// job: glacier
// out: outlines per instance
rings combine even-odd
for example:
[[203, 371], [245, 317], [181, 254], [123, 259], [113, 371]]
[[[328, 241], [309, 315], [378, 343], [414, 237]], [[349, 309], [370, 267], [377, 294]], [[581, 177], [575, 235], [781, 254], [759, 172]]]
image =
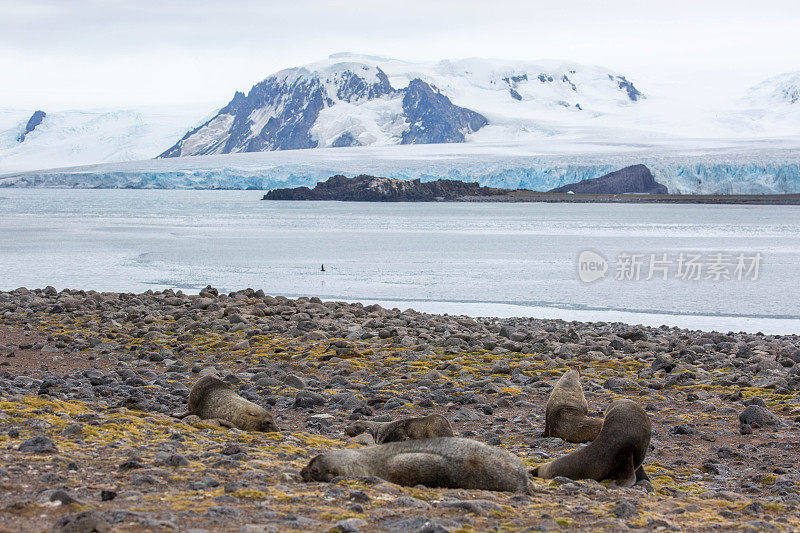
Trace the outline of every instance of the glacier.
[[516, 189], [547, 190], [604, 174], [632, 164], [643, 163], [651, 169], [657, 181], [676, 194], [767, 194], [800, 193], [800, 141], [770, 140], [755, 142], [719, 140], [696, 147], [691, 140], [671, 140], [656, 142], [570, 142], [554, 140], [538, 143], [478, 145], [466, 144], [331, 148], [187, 157], [134, 161], [28, 172], [0, 176], [0, 187], [104, 188], [193, 189], [252, 189], [267, 190], [284, 187], [313, 186], [335, 174], [354, 176], [363, 173], [387, 177], [428, 181], [442, 178], [476, 182], [486, 186]]

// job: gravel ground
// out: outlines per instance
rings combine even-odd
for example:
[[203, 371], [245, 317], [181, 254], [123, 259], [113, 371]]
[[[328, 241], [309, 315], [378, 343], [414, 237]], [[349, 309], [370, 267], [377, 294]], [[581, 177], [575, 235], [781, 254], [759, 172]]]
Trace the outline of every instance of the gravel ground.
[[[387, 531], [391, 532], [596, 530], [799, 531], [800, 477], [800, 337], [737, 333], [719, 333], [601, 323], [443, 316], [308, 298], [290, 300], [250, 289], [220, 296], [212, 287], [192, 296], [170, 291], [125, 294], [47, 289], [0, 292], [0, 531]], [[376, 478], [338, 479], [333, 483], [302, 483], [298, 472], [313, 456], [332, 448], [363, 445], [344, 436], [343, 427], [357, 418], [385, 420], [437, 412], [449, 418], [457, 434], [506, 448], [532, 467], [576, 448], [558, 438], [542, 438], [544, 405], [554, 383], [568, 367], [580, 364], [589, 407], [597, 416], [615, 398], [628, 397], [643, 405], [653, 421], [653, 439], [644, 465], [652, 480], [628, 489], [608, 489], [606, 482], [532, 479], [532, 495], [397, 486]], [[243, 396], [270, 409], [282, 433], [249, 433], [174, 419], [170, 414], [184, 409], [190, 386], [211, 366]]]

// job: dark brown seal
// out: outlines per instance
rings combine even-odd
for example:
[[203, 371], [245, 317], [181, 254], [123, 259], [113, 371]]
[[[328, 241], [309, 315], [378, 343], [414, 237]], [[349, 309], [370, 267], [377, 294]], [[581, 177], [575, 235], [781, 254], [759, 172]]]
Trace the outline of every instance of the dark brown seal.
[[354, 437], [362, 433], [369, 432], [377, 444], [410, 440], [416, 440], [440, 437], [453, 437], [454, 433], [449, 421], [443, 416], [439, 414], [432, 414], [426, 416], [403, 419], [390, 422], [358, 421], [345, 427], [345, 432], [349, 437]]
[[588, 417], [588, 406], [581, 383], [579, 371], [575, 369], [570, 369], [559, 379], [550, 395], [546, 407], [546, 416], [544, 436], [549, 437], [558, 437], [568, 442], [577, 443], [593, 441], [599, 435], [603, 422], [601, 418]]
[[651, 423], [644, 409], [635, 402], [625, 399], [613, 401], [607, 410], [600, 433], [591, 443], [553, 461], [532, 469], [531, 473], [535, 476], [549, 479], [560, 475], [570, 479], [594, 479], [598, 481], [612, 479], [612, 486], [627, 487], [642, 479], [647, 479], [642, 466], [651, 439]]
[[374, 476], [405, 486], [423, 485], [434, 488], [453, 488], [516, 492], [527, 492], [529, 477], [527, 468], [517, 457], [506, 451], [473, 440], [453, 437], [417, 440], [409, 440], [355, 449], [340, 449], [316, 456], [301, 472], [302, 480], [329, 482], [336, 476], [357, 477]]
[[234, 427], [247, 431], [259, 431], [270, 432], [279, 431], [271, 415], [262, 407], [245, 399], [236, 393], [230, 385], [213, 376], [204, 376], [195, 383], [190, 392], [188, 400], [188, 411], [175, 416], [182, 417], [194, 414], [204, 420], [214, 420], [223, 426]]

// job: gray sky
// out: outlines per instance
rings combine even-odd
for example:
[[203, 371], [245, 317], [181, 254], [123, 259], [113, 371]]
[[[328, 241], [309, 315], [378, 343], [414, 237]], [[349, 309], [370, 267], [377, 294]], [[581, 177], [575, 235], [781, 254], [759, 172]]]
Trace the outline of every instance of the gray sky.
[[800, 69], [800, 1], [794, 0], [639, 0], [563, 0], [543, 1], [479, 0], [327, 1], [303, 0], [259, 1], [235, 0], [0, 0], [0, 107], [57, 109], [207, 102], [223, 106], [237, 89], [246, 91], [252, 84], [279, 69], [322, 59], [335, 52], [350, 51], [416, 60], [455, 59], [474, 56], [524, 60], [559, 59], [602, 65], [623, 73], [643, 87], [663, 82], [664, 89], [689, 97], [700, 92], [737, 92], [771, 75]]

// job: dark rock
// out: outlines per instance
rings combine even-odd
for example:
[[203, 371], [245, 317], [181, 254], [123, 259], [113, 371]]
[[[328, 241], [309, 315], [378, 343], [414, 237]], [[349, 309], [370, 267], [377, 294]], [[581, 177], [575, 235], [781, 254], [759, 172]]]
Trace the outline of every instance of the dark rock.
[[[18, 138], [18, 142], [23, 142], [28, 134], [35, 130], [35, 128], [41, 124], [46, 116], [45, 112], [41, 110], [36, 110], [29, 119], [25, 127], [24, 131], [19, 134]], [[51, 287], [47, 287], [54, 290], [56, 290]], [[45, 293], [51, 295], [54, 293]]]
[[184, 455], [175, 453], [171, 454], [163, 452], [159, 452], [156, 456], [156, 463], [166, 466], [178, 467], [182, 466], [186, 466], [190, 464], [188, 460]]
[[225, 505], [221, 505], [217, 506], [209, 506], [206, 512], [206, 516], [211, 517], [235, 517], [239, 515], [240, 511], [233, 507]]
[[660, 370], [664, 370], [665, 372], [670, 373], [674, 369], [676, 365], [674, 361], [669, 357], [662, 354], [657, 354], [655, 359], [651, 365], [651, 369], [655, 372]]
[[421, 509], [426, 510], [431, 508], [430, 504], [423, 500], [409, 496], [399, 496], [401, 497], [394, 498], [391, 503], [393, 506], [413, 508], [416, 509]]
[[302, 378], [298, 376], [293, 374], [288, 374], [283, 380], [284, 384], [291, 387], [298, 389], [304, 389], [306, 386], [306, 382]]
[[239, 443], [231, 442], [224, 445], [220, 452], [221, 454], [230, 456], [235, 455], [246, 453], [246, 451]]
[[[624, 194], [629, 193], [652, 194], [664, 194], [668, 192], [665, 186], [656, 182], [650, 170], [645, 165], [637, 164], [610, 173], [597, 178], [591, 178], [572, 184], [556, 188], [548, 191], [554, 193], [563, 193], [572, 192], [578, 194]], [[626, 338], [622, 333], [621, 337]]]
[[143, 468], [145, 466], [141, 462], [135, 459], [130, 459], [123, 462], [117, 469], [122, 472]]
[[312, 408], [316, 406], [321, 406], [325, 405], [325, 400], [323, 396], [314, 392], [305, 390], [301, 390], [295, 395], [294, 406], [301, 408]]
[[636, 506], [632, 501], [624, 500], [619, 502], [611, 508], [609, 512], [615, 517], [625, 519], [630, 518], [634, 516], [638, 516], [639, 512]]
[[635, 389], [639, 387], [634, 382], [629, 379], [617, 376], [612, 376], [603, 382], [603, 387], [609, 390], [615, 391], [619, 391], [627, 389]]
[[448, 530], [435, 521], [425, 516], [414, 516], [405, 518], [390, 518], [385, 520], [380, 523], [381, 528], [392, 533], [446, 533]]
[[65, 428], [61, 433], [62, 436], [73, 436], [81, 434], [83, 430], [83, 425], [76, 423], [72, 423]]
[[347, 519], [336, 522], [333, 527], [328, 530], [328, 533], [359, 533], [361, 529], [367, 526], [367, 522], [362, 519], [356, 518], [349, 518]]
[[741, 425], [748, 425], [752, 427], [764, 427], [777, 425], [779, 421], [778, 417], [760, 405], [750, 405], [741, 412], [739, 416], [739, 421]]
[[692, 427], [688, 425], [679, 425], [671, 427], [668, 433], [671, 435], [694, 435], [698, 433], [698, 431]]
[[111, 531], [111, 524], [100, 515], [93, 511], [85, 511], [75, 514], [70, 514], [62, 517], [54, 524], [53, 531], [56, 533], [103, 533]]
[[17, 451], [29, 453], [40, 453], [44, 454], [49, 453], [57, 453], [58, 449], [55, 443], [50, 438], [43, 436], [37, 436], [29, 439], [20, 444]]

